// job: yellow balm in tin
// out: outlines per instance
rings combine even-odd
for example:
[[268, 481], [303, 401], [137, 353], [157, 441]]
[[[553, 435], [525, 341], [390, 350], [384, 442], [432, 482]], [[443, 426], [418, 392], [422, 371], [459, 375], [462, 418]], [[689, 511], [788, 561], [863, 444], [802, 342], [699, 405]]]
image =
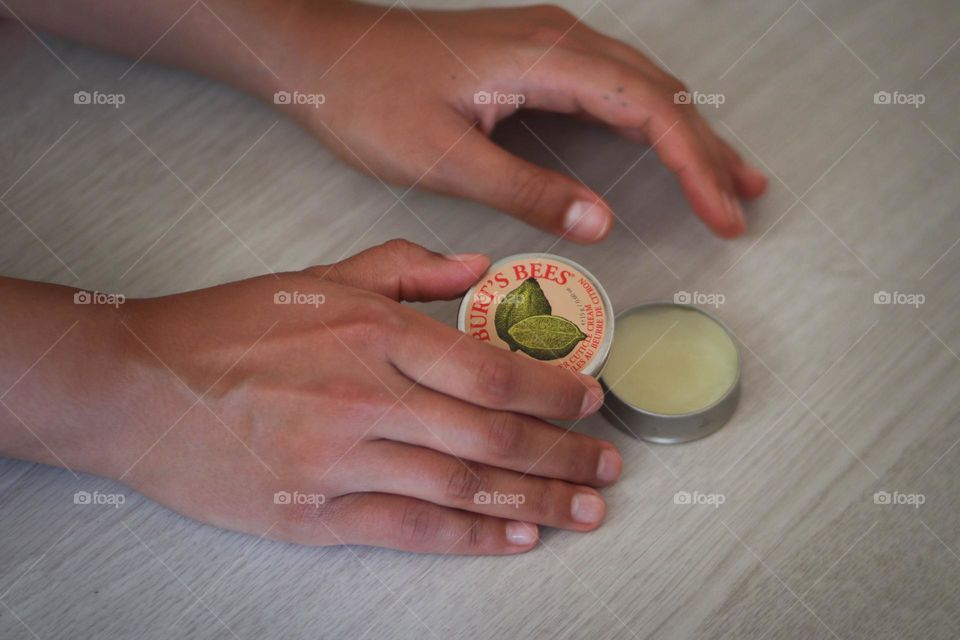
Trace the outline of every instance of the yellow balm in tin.
[[662, 302], [640, 305], [618, 313], [614, 345], [600, 381], [606, 393], [603, 411], [613, 424], [637, 437], [657, 443], [678, 443], [698, 439], [716, 431], [730, 418], [737, 406], [740, 388], [740, 355], [732, 334], [720, 321], [701, 309], [687, 305]]
[[615, 334], [615, 346], [608, 359], [604, 375], [613, 392], [630, 404], [657, 413], [671, 415], [685, 414], [704, 409], [719, 400], [736, 382], [738, 371], [738, 356], [736, 347], [724, 328], [708, 316], [689, 308], [664, 306], [651, 308], [619, 318]]

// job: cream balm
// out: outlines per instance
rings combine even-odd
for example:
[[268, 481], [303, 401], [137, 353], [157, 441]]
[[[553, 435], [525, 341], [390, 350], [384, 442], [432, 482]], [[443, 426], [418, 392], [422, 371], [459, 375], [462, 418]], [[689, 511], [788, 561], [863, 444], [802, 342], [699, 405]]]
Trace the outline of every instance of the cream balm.
[[740, 362], [739, 351], [729, 330], [715, 318], [696, 307], [669, 303], [653, 303], [628, 309], [617, 316], [613, 343], [601, 381], [608, 395], [604, 412], [614, 424], [640, 438], [661, 443], [684, 442], [702, 437], [720, 428], [733, 413], [739, 394]]

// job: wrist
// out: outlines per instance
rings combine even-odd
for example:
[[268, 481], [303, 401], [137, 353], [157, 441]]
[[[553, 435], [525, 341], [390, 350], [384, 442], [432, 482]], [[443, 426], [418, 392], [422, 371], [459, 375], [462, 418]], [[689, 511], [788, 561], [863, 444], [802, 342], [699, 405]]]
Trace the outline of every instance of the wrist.
[[120, 298], [92, 294], [61, 286], [2, 279], [0, 286], [6, 306], [0, 314], [0, 323], [6, 336], [0, 347], [0, 395], [0, 455], [82, 471], [111, 475], [107, 459], [116, 456], [116, 447], [123, 440], [118, 435], [124, 425], [118, 413], [118, 399], [124, 395], [123, 341], [120, 332], [124, 301]]
[[325, 74], [373, 21], [381, 9], [344, 0], [328, 1], [244, 0], [237, 9], [235, 2], [210, 4], [214, 11], [231, 15], [231, 20], [224, 19], [234, 33], [223, 29], [232, 42], [223, 42], [212, 50], [214, 58], [201, 73], [248, 93], [295, 115], [307, 105], [285, 104], [277, 99], [277, 93], [323, 93]]
[[[363, 58], [366, 54], [362, 42], [371, 30], [378, 26], [388, 8], [344, 0], [329, 0], [325, 2], [312, 1], [281, 3], [285, 8], [274, 12], [263, 28], [270, 32], [264, 36], [263, 50], [257, 50], [260, 61], [248, 56], [242, 67], [245, 78], [218, 78], [263, 100], [322, 138], [324, 132], [316, 126], [317, 114], [327, 114], [334, 104], [342, 105], [352, 97], [356, 78], [343, 73], [349, 62], [346, 57]], [[368, 61], [361, 63], [367, 69], [383, 61]], [[275, 4], [280, 0], [262, 0], [270, 5]]]

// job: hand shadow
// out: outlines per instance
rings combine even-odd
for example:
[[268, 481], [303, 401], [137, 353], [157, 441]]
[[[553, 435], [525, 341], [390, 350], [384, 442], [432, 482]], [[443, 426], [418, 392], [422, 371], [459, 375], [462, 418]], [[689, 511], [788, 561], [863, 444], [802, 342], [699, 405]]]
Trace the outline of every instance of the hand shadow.
[[601, 124], [588, 123], [565, 115], [533, 110], [522, 110], [498, 124], [491, 137], [493, 141], [512, 153], [535, 164], [567, 175], [581, 182], [605, 198], [616, 216], [614, 231], [628, 236], [635, 243], [634, 233], [649, 244], [665, 242], [675, 234], [689, 234], [693, 226], [699, 225], [673, 174], [662, 165], [654, 149], [625, 139]]

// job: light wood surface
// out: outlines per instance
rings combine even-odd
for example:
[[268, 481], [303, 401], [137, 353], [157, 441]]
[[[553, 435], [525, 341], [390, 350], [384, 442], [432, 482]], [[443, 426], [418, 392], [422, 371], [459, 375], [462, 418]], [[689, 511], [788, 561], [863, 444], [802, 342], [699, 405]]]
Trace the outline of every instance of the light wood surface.
[[[192, 75], [141, 64], [119, 81], [130, 62], [43, 37], [79, 80], [28, 32], [15, 24], [0, 25], [0, 201], [0, 274], [143, 296], [188, 290], [275, 270], [298, 269], [401, 236], [438, 250], [485, 251], [494, 256], [550, 249], [585, 264], [604, 283], [617, 309], [683, 291], [723, 294], [725, 302], [716, 312], [738, 334], [744, 354], [743, 398], [728, 426], [703, 441], [677, 446], [646, 446], [594, 417], [576, 428], [614, 440], [626, 457], [625, 477], [607, 492], [608, 521], [592, 535], [547, 530], [540, 548], [519, 558], [425, 557], [369, 548], [303, 548], [226, 532], [187, 520], [116, 484], [17, 461], [0, 461], [0, 638], [447, 638], [955, 638], [960, 630], [960, 475], [960, 243], [960, 82], [960, 7], [954, 2], [699, 2], [584, 0], [566, 5], [591, 24], [655, 56], [695, 90], [725, 95], [723, 107], [703, 109], [722, 133], [773, 175], [768, 195], [748, 206], [749, 234], [731, 243], [712, 237], [690, 213], [672, 176], [643, 148], [561, 118], [527, 115], [502, 127], [496, 138], [528, 158], [569, 169], [607, 196], [621, 217], [610, 239], [592, 248], [561, 242], [478, 205], [415, 192], [400, 207], [384, 186], [339, 164], [324, 148], [265, 105]], [[73, 91], [95, 88], [128, 96], [120, 110], [73, 105]], [[74, 505], [77, 490], [124, 493], [121, 508]], [[923, 106], [873, 104], [879, 90], [924, 94]], [[873, 304], [877, 291], [924, 294], [920, 307]], [[723, 495], [721, 506], [674, 504], [678, 490]], [[920, 507], [875, 504], [877, 491], [923, 495]], [[453, 324], [456, 303], [427, 305], [425, 311]]]

